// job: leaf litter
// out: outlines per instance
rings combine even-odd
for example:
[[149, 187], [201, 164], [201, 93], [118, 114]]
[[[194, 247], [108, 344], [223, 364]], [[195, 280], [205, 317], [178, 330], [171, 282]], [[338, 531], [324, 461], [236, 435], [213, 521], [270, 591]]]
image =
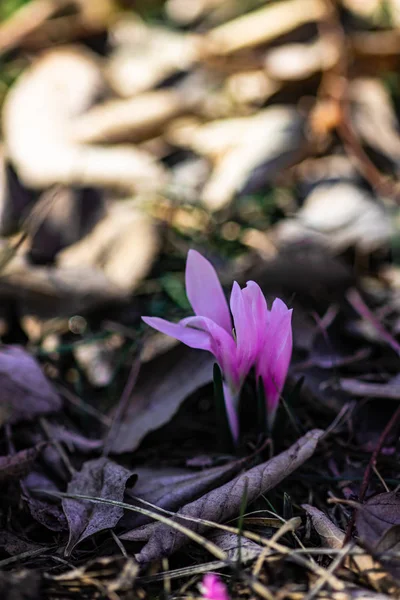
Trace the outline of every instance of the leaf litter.
[[[0, 407], [0, 590], [15, 598], [106, 598], [199, 597], [201, 576], [220, 570], [230, 598], [367, 598], [382, 600], [399, 596], [399, 329], [398, 181], [399, 149], [398, 8], [395, 1], [284, 0], [265, 4], [252, 0], [244, 6], [231, 0], [172, 0], [116, 4], [108, 0], [75, 3], [9, 0], [0, 27], [0, 66], [2, 117], [0, 187], [0, 373], [2, 396]], [[272, 432], [260, 431], [262, 415], [254, 405], [255, 373], [249, 373], [236, 407], [243, 429], [236, 447], [222, 448], [223, 434], [212, 387], [214, 361], [210, 355], [152, 336], [140, 321], [142, 315], [161, 317], [174, 324], [189, 316], [184, 281], [184, 261], [189, 249], [196, 249], [215, 266], [226, 292], [235, 278], [242, 290], [249, 279], [258, 282], [270, 305], [277, 296], [293, 309], [293, 357]]]

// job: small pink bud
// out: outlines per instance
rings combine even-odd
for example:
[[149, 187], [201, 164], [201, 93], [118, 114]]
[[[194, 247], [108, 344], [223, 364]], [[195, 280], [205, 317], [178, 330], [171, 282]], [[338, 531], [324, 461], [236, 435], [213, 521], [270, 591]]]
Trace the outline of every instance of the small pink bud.
[[227, 589], [225, 585], [222, 581], [219, 576], [213, 573], [207, 573], [204, 577], [200, 585], [200, 589], [202, 596], [203, 600], [230, 600]]

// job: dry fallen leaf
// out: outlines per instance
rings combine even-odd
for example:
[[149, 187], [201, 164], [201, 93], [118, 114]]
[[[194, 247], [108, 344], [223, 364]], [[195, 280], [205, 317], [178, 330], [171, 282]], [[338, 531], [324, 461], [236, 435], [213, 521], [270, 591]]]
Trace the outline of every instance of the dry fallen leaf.
[[[310, 517], [314, 528], [328, 548], [341, 549], [345, 538], [345, 533], [338, 527], [320, 510], [308, 504], [303, 504], [302, 507]], [[360, 546], [355, 545], [354, 550], [359, 551], [360, 555], [353, 555], [351, 558], [346, 556], [345, 563], [346, 567], [354, 571], [364, 574], [375, 589], [380, 590], [383, 582], [386, 576], [382, 571], [379, 564], [370, 556], [362, 552]]]
[[134, 190], [146, 190], [158, 188], [166, 183], [166, 171], [149, 153], [131, 146], [119, 146], [113, 147], [78, 144], [73, 139], [73, 122], [92, 106], [100, 94], [104, 92], [105, 84], [97, 59], [87, 51], [78, 46], [50, 49], [28, 68], [9, 91], [3, 109], [3, 125], [6, 152], [22, 181], [29, 187], [42, 188], [55, 184], [90, 186], [110, 186]]
[[170, 131], [169, 136], [173, 142], [189, 147], [194, 151], [211, 159], [214, 163], [214, 169], [201, 194], [201, 200], [209, 210], [215, 211], [226, 207], [238, 193], [252, 193], [273, 179], [277, 170], [285, 169], [299, 161], [304, 151], [303, 119], [299, 113], [291, 107], [282, 105], [269, 107], [249, 117], [219, 120], [199, 126], [194, 123], [185, 124]]
[[7, 421], [14, 423], [25, 420], [31, 420], [38, 416], [59, 411], [62, 406], [62, 401], [45, 377], [35, 359], [19, 346], [3, 346], [0, 351], [0, 383], [3, 404], [10, 408]]
[[[190, 518], [207, 520], [219, 523], [238, 516], [245, 491], [246, 489], [248, 505], [262, 494], [273, 488], [311, 457], [315, 451], [318, 441], [323, 434], [322, 430], [313, 430], [308, 433], [287, 450], [264, 463], [253, 468], [238, 476], [224, 485], [213, 490], [179, 510], [175, 518], [179, 523], [179, 516], [186, 517], [182, 522], [185, 526], [198, 532], [205, 529], [204, 525], [190, 520]], [[170, 555], [187, 542], [187, 537], [163, 524], [158, 524], [154, 529], [147, 543], [136, 557], [140, 564], [147, 564], [162, 557]]]
[[367, 192], [350, 183], [342, 182], [333, 184], [323, 183], [316, 186], [306, 199], [303, 206], [298, 212], [296, 218], [286, 219], [276, 226], [276, 234], [279, 241], [286, 243], [304, 240], [313, 240], [330, 248], [336, 252], [340, 252], [350, 247], [355, 247], [361, 252], [367, 254], [388, 244], [391, 236], [391, 224], [389, 215], [382, 204], [376, 200]]
[[[133, 476], [132, 472], [104, 457], [85, 462], [81, 470], [73, 475], [67, 489], [69, 494], [86, 494], [112, 500], [123, 501], [125, 488], [129, 479]], [[123, 515], [123, 508], [102, 504], [94, 504], [80, 500], [63, 499], [62, 504], [69, 526], [69, 540], [65, 550], [65, 555], [69, 556], [78, 543], [94, 534], [114, 527]]]
[[[138, 478], [134, 486], [130, 491], [133, 496], [144, 500], [164, 509], [172, 511], [177, 510], [182, 506], [204, 494], [211, 489], [231, 479], [240, 470], [244, 468], [246, 459], [228, 463], [224, 465], [198, 471], [186, 469], [157, 468], [143, 467], [134, 470]], [[126, 517], [124, 524], [134, 530], [149, 519], [134, 513]], [[121, 537], [126, 540], [130, 539], [130, 530]]]
[[114, 441], [112, 449], [114, 453], [130, 452], [137, 448], [144, 437], [149, 433], [168, 423], [184, 400], [199, 388], [212, 381], [212, 366], [215, 360], [207, 353], [200, 352], [179, 346], [143, 365], [127, 412], [120, 426], [118, 436]]

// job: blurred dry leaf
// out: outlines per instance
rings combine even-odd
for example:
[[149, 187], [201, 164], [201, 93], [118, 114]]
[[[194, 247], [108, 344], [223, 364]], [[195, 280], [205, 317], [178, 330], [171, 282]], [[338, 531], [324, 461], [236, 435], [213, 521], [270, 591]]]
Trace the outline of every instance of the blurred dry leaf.
[[319, 39], [310, 43], [304, 44], [289, 44], [280, 46], [270, 50], [267, 54], [265, 61], [265, 66], [266, 72], [269, 77], [278, 81], [294, 81], [306, 79], [319, 71], [323, 71], [331, 69], [337, 62], [339, 58], [339, 50], [332, 39]]
[[360, 137], [366, 144], [384, 156], [399, 169], [400, 165], [400, 139], [398, 122], [388, 90], [381, 80], [372, 78], [355, 78], [349, 86], [349, 96], [351, 107], [352, 124]]
[[190, 0], [189, 2], [186, 0], [167, 0], [165, 8], [168, 17], [180, 25], [188, 25], [197, 21], [209, 12], [223, 4], [225, 0]]
[[303, 207], [299, 210], [296, 218], [283, 221], [276, 227], [275, 232], [279, 241], [285, 243], [313, 239], [337, 252], [350, 247], [355, 247], [361, 252], [367, 254], [388, 244], [391, 236], [391, 224], [390, 219], [383, 205], [377, 201], [366, 191], [350, 183], [343, 182], [334, 184], [323, 183], [315, 187], [306, 199]]
[[243, 109], [243, 105], [262, 105], [274, 94], [280, 89], [280, 84], [268, 77], [264, 70], [260, 70], [243, 71], [239, 73], [235, 73], [227, 77], [224, 84], [225, 91], [233, 100], [237, 105], [238, 110]]
[[169, 131], [171, 140], [178, 144], [189, 147], [194, 151], [211, 159], [214, 163], [214, 169], [201, 194], [201, 200], [209, 210], [215, 211], [226, 207], [239, 192], [250, 193], [274, 179], [276, 172], [291, 166], [302, 158], [304, 150], [303, 119], [296, 110], [288, 106], [272, 106], [249, 117], [219, 120], [198, 127], [194, 122], [184, 124]]
[[69, 316], [75, 313], [80, 313], [109, 302], [120, 302], [128, 299], [125, 291], [113, 284], [100, 269], [82, 266], [74, 267], [48, 267], [31, 265], [22, 257], [16, 256], [6, 267], [0, 279], [0, 297], [13, 299], [20, 307], [21, 313], [35, 314], [41, 317]]
[[0, 381], [2, 393], [2, 403], [11, 409], [7, 419], [10, 423], [33, 419], [38, 416], [59, 411], [62, 407], [62, 401], [47, 380], [36, 360], [20, 347], [16, 346], [2, 346], [0, 353]]
[[191, 67], [198, 58], [198, 37], [192, 34], [175, 32], [163, 27], [151, 27], [136, 19], [129, 19], [125, 18], [117, 22], [111, 30], [111, 38], [114, 43], [115, 49], [108, 62], [106, 73], [107, 78], [114, 90], [122, 97], [130, 97], [150, 89], [177, 72], [185, 71]]
[[79, 267], [99, 269], [114, 286], [122, 292], [131, 292], [149, 271], [158, 251], [158, 232], [153, 222], [143, 213], [138, 210], [130, 200], [112, 203], [105, 216], [87, 236], [79, 242], [67, 248], [58, 255], [57, 264], [63, 269], [75, 269]]
[[85, 374], [90, 384], [95, 388], [102, 387], [109, 385], [112, 380], [117, 359], [118, 349], [114, 349], [107, 346], [107, 342], [101, 340], [96, 342], [96, 340], [86, 344], [79, 344], [73, 349], [73, 353], [78, 365]]
[[160, 134], [164, 126], [172, 119], [185, 112], [189, 105], [184, 96], [174, 89], [149, 91], [148, 92], [125, 100], [113, 100], [97, 105], [75, 120], [71, 128], [71, 137], [77, 144], [96, 143], [137, 142], [145, 140]]
[[211, 355], [187, 348], [183, 349], [179, 346], [147, 363], [142, 367], [138, 382], [133, 393], [128, 410], [120, 426], [118, 436], [114, 442], [112, 452], [117, 453], [131, 452], [136, 449], [144, 437], [149, 433], [169, 422], [185, 399], [199, 388], [212, 381], [212, 367], [214, 360]]
[[3, 110], [3, 124], [6, 151], [20, 178], [28, 187], [41, 188], [55, 184], [112, 186], [133, 189], [155, 189], [166, 182], [165, 170], [149, 154], [132, 146], [120, 146], [114, 147], [79, 145], [73, 139], [73, 122], [93, 105], [95, 101], [105, 89], [105, 83], [96, 57], [80, 47], [64, 47], [46, 52], [20, 77], [8, 93]]
[[30, 471], [45, 445], [45, 443], [41, 443], [31, 448], [19, 451], [19, 452], [5, 456], [0, 456], [0, 483], [3, 485], [10, 480], [19, 479], [26, 475]]
[[64, 8], [71, 3], [71, 0], [36, 0], [22, 6], [16, 11], [4, 22], [0, 24], [0, 53], [3, 53], [20, 44], [26, 36], [33, 32], [45, 22], [50, 17], [59, 10]]
[[306, 23], [322, 20], [328, 13], [328, 5], [322, 0], [282, 0], [279, 2], [268, 4], [259, 9], [240, 16], [211, 30], [206, 36], [206, 40], [209, 44], [210, 51], [216, 54], [226, 55], [241, 50], [269, 43], [281, 36]]

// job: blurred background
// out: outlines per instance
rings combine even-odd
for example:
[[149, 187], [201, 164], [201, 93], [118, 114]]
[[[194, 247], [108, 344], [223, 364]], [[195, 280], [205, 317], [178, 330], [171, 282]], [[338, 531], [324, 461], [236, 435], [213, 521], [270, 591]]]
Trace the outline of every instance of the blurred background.
[[[178, 318], [189, 313], [183, 273], [187, 250], [194, 246], [215, 263], [224, 282], [256, 278], [267, 293], [280, 295], [296, 308], [294, 338], [303, 359], [314, 343], [311, 314], [321, 315], [346, 299], [355, 285], [364, 292], [396, 335], [399, 331], [399, 218], [400, 1], [394, 0], [23, 0], [0, 1], [0, 90], [1, 118], [0, 191], [0, 333], [2, 341], [27, 344], [40, 357], [66, 357], [67, 380], [78, 386], [82, 377], [93, 386], [106, 386], [142, 336], [141, 313]], [[169, 342], [163, 338], [146, 346], [144, 360], [148, 360]], [[368, 335], [353, 323], [348, 327], [353, 337]], [[334, 321], [335, 307], [327, 322]]]

